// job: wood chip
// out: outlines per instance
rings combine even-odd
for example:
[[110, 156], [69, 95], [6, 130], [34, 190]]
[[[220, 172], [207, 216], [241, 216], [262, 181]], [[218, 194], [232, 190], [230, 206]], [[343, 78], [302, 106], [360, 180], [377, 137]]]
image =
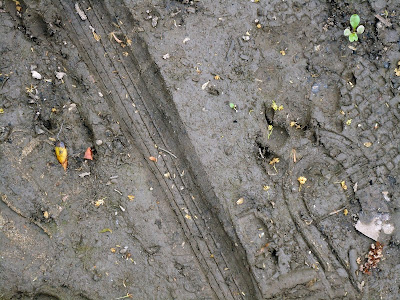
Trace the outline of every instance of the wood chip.
[[238, 199], [236, 202], [237, 205], [239, 205], [243, 204], [244, 200], [243, 196], [242, 198]]

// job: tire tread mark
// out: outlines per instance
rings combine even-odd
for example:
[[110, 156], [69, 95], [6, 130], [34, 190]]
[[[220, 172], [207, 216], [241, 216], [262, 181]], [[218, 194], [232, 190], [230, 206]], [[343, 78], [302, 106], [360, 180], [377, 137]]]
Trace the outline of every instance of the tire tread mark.
[[[185, 219], [182, 212], [179, 208], [179, 204], [175, 202], [176, 196], [181, 199], [184, 204], [190, 204], [190, 207], [201, 216], [206, 212], [197, 206], [195, 201], [191, 201], [189, 197], [182, 194], [178, 189], [172, 190], [168, 185], [166, 181], [162, 176], [161, 168], [157, 165], [158, 169], [150, 164], [153, 173], [160, 182], [164, 181], [163, 185], [167, 188], [170, 198], [174, 202], [173, 209], [178, 219], [185, 229], [186, 234], [193, 237], [188, 237], [194, 252], [199, 260], [201, 266], [204, 262], [208, 264], [210, 269], [214, 271], [214, 281], [217, 282], [217, 286], [213, 288], [214, 291], [223, 289], [224, 293], [224, 296], [218, 298], [236, 298], [235, 296], [240, 294], [241, 289], [239, 287], [240, 282], [238, 281], [235, 288], [226, 284], [223, 274], [221, 262], [226, 266], [232, 266], [232, 262], [228, 262], [226, 254], [222, 251], [218, 251], [218, 247], [217, 243], [216, 236], [209, 233], [207, 229], [207, 222], [203, 218], [204, 224], [199, 224], [199, 221], [190, 222]], [[142, 106], [144, 107], [145, 115], [150, 115], [147, 120], [139, 113], [135, 115], [133, 107], [128, 109], [120, 94], [123, 92], [118, 91], [118, 85], [128, 93], [128, 88], [120, 74], [116, 74], [116, 78], [111, 78], [114, 76], [109, 76], [104, 67], [104, 74], [112, 81], [117, 82], [110, 85], [106, 83], [102, 76], [103, 72], [102, 72], [96, 68], [96, 63], [91, 60], [91, 54], [101, 59], [98, 54], [79, 43], [79, 39], [74, 38], [70, 36], [70, 37], [80, 49], [83, 54], [87, 51], [86, 60], [87, 63], [89, 59], [93, 67], [91, 71], [96, 71], [103, 84], [106, 89], [110, 88], [115, 91], [118, 96], [111, 99], [111, 95], [105, 98], [113, 104], [124, 111], [124, 115], [128, 117], [129, 123], [123, 118], [119, 118], [124, 125], [127, 134], [131, 136], [132, 140], [138, 143], [137, 138], [129, 129], [132, 128], [136, 129], [140, 139], [139, 148], [145, 157], [144, 153], [151, 153], [149, 145], [146, 145], [145, 139], [156, 141], [153, 139], [157, 138], [162, 141], [162, 135], [153, 123], [154, 117], [149, 113], [150, 109], [146, 105], [149, 101], [146, 102], [143, 98], [141, 91], [136, 85], [134, 80], [129, 72], [127, 72], [130, 81], [135, 88], [137, 94], [142, 101]], [[217, 263], [210, 265], [210, 260], [205, 257], [204, 253], [195, 250], [200, 248], [198, 244], [195, 240], [198, 235], [205, 240], [212, 240], [214, 243], [206, 242], [206, 255], [213, 254], [219, 258], [220, 263]], [[173, 170], [174, 161], [170, 158], [163, 160], [165, 164], [164, 168]], [[117, 67], [119, 71], [128, 68], [123, 65], [122, 69], [118, 67], [111, 61], [104, 61], [111, 66]], [[71, 26], [78, 37], [80, 33], [80, 29], [73, 26], [74, 22], [72, 22]], [[181, 183], [190, 187], [191, 183], [189, 178], [188, 183], [184, 183], [178, 175], [179, 183]], [[86, 37], [90, 41], [91, 36], [82, 29], [81, 30]], [[140, 132], [148, 133], [146, 138], [141, 136]], [[143, 130], [138, 132], [137, 127], [139, 123]], [[104, 54], [107, 50], [102, 42]], [[71, 18], [73, 13], [69, 10]], [[223, 288], [221, 284], [227, 285]], [[93, 48], [99, 50], [97, 46]], [[141, 81], [142, 77], [139, 77], [139, 81]], [[212, 218], [216, 217], [209, 214]], [[237, 281], [234, 277], [233, 282]], [[137, 110], [141, 111], [139, 106]], [[150, 64], [146, 67], [150, 68]], [[211, 224], [215, 225], [215, 221]], [[121, 83], [117, 84], [119, 80]], [[119, 103], [114, 102], [118, 100]], [[223, 254], [218, 255], [219, 252]], [[248, 293], [248, 286], [246, 291]], [[120, 112], [119, 108], [117, 111]], [[189, 201], [184, 199], [189, 199]], [[217, 251], [212, 251], [213, 249]], [[239, 275], [244, 276], [244, 274]], [[234, 290], [230, 292], [229, 290]]]

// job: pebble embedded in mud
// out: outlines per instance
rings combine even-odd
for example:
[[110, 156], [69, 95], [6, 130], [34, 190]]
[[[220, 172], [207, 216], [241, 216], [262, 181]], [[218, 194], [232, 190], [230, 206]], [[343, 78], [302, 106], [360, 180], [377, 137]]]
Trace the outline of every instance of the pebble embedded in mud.
[[46, 132], [40, 128], [40, 127], [36, 125], [35, 128], [35, 132], [37, 135], [41, 135], [42, 134]]
[[62, 80], [63, 78], [66, 74], [67, 73], [61, 72], [56, 72], [55, 75], [58, 80]]
[[32, 76], [34, 79], [38, 79], [38, 80], [42, 79], [42, 75], [36, 71], [34, 70], [31, 71]]

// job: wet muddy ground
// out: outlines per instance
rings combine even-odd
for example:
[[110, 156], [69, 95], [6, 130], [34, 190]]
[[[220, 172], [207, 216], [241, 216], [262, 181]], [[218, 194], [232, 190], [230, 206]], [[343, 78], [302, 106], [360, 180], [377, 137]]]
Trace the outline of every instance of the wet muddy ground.
[[[117, 5], [112, 1], [81, 1], [77, 2], [44, 0], [40, 1], [0, 1], [0, 299], [387, 299], [396, 299], [400, 291], [400, 177], [400, 6], [397, 1], [207, 1], [124, 1]], [[353, 13], [358, 14], [365, 29], [358, 42], [351, 43], [343, 34]], [[65, 172], [53, 152], [57, 141], [63, 141], [68, 152], [68, 166]], [[93, 153], [93, 160], [83, 158], [89, 147]]]

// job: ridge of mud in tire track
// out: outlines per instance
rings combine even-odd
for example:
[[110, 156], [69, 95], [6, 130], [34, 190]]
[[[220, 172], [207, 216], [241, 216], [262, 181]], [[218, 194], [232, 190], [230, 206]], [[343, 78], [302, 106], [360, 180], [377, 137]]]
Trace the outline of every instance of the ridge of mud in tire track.
[[[99, 4], [101, 11], [97, 12], [97, 5], [91, 5], [92, 10], [88, 11], [88, 20], [83, 24], [73, 8], [67, 4], [54, 2], [55, 6], [62, 8], [66, 15], [72, 21], [66, 23], [66, 27], [71, 30], [69, 36], [73, 43], [77, 46], [84, 61], [104, 90], [112, 92], [105, 96], [106, 100], [113, 111], [113, 117], [119, 116], [118, 120], [126, 135], [142, 153], [145, 158], [156, 151], [151, 149], [156, 145], [160, 145], [178, 155], [178, 160], [174, 160], [170, 157], [159, 159], [157, 164], [149, 163], [149, 167], [165, 191], [170, 205], [181, 225], [203, 271], [217, 297], [227, 299], [242, 297], [242, 292], [253, 297], [258, 293], [247, 267], [241, 245], [234, 247], [231, 239], [224, 229], [219, 219], [208, 202], [217, 198], [211, 189], [205, 189], [207, 180], [203, 171], [190, 144], [184, 144], [184, 150], [179, 149], [180, 143], [189, 141], [181, 121], [157, 72], [156, 66], [137, 36], [131, 49], [126, 49], [129, 54], [128, 60], [123, 58], [118, 44], [114, 44], [106, 39], [107, 32], [103, 27], [109, 26], [112, 32], [112, 21], [110, 8], [104, 6], [103, 3]], [[177, 188], [170, 188], [166, 178], [162, 175], [167, 172], [180, 174], [186, 166], [190, 171], [184, 176], [186, 182], [178, 175], [173, 181]], [[88, 29], [84, 28], [89, 22], [102, 37], [100, 41], [96, 43]], [[168, 122], [168, 118], [159, 109], [167, 109], [167, 104], [172, 104], [168, 109], [175, 122]], [[185, 206], [193, 217], [190, 221], [185, 218], [181, 206]], [[110, 56], [104, 54], [111, 50], [121, 59], [115, 62]], [[136, 58], [138, 54], [142, 60], [147, 59], [144, 70]], [[144, 78], [143, 74], [148, 71], [153, 73], [153, 77]], [[116, 80], [107, 70], [107, 65], [110, 72], [117, 69]], [[152, 96], [152, 91], [158, 87], [159, 91], [158, 95]], [[224, 268], [229, 268], [230, 276], [225, 275]], [[127, 70], [136, 70], [138, 74], [133, 74]], [[123, 94], [131, 96], [124, 100]], [[128, 102], [132, 98], [135, 106]], [[179, 190], [177, 186], [182, 186], [185, 190]], [[99, 13], [103, 21], [98, 20]], [[193, 195], [186, 192], [187, 188]], [[183, 157], [183, 164], [179, 162]], [[210, 259], [213, 254], [214, 258]]]

